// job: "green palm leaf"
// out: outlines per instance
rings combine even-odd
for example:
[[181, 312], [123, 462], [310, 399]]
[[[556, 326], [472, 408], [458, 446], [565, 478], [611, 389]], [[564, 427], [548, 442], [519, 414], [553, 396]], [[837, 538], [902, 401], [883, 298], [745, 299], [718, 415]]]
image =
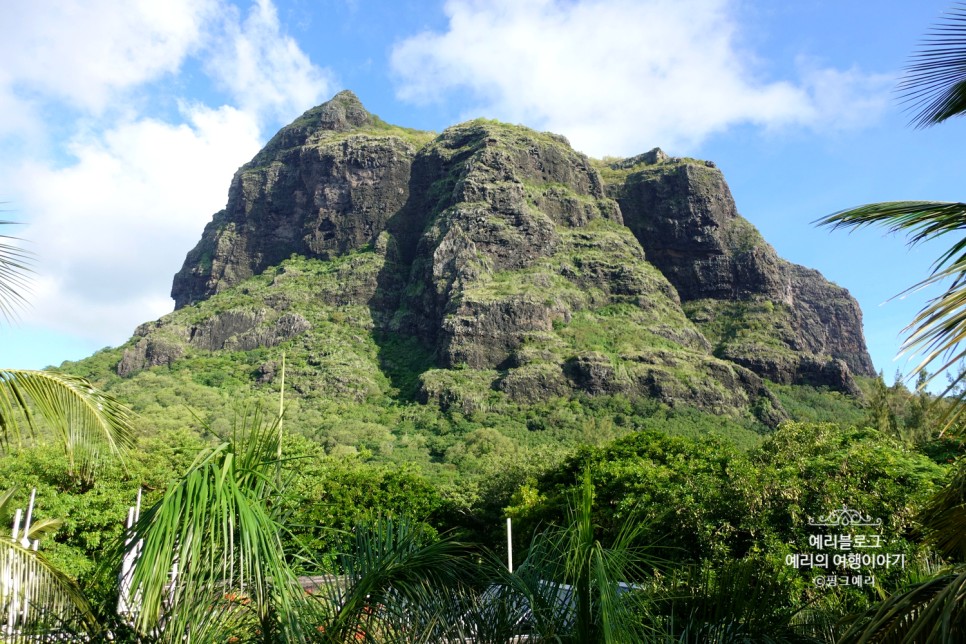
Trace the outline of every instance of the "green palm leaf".
[[865, 613], [843, 622], [848, 628], [839, 639], [839, 643], [858, 644], [875, 643], [892, 644], [922, 644], [960, 642], [966, 640], [966, 569], [958, 568], [914, 585], [902, 592], [894, 595]]
[[42, 555], [9, 539], [0, 539], [0, 603], [0, 632], [5, 642], [65, 641], [65, 637], [75, 636], [80, 641], [90, 641], [87, 636], [95, 636], [101, 631], [92, 609], [75, 583], [44, 559]]
[[[58, 529], [63, 523], [61, 519], [45, 518], [32, 520], [26, 536], [30, 541], [38, 539], [45, 534], [50, 533]], [[10, 524], [14, 515], [13, 506], [13, 500], [14, 496], [17, 491], [17, 487], [11, 487], [0, 494], [0, 524]]]
[[42, 418], [54, 433], [66, 452], [72, 474], [77, 467], [82, 475], [90, 476], [107, 452], [119, 456], [133, 444], [133, 413], [113, 396], [97, 390], [84, 378], [48, 371], [0, 369], [0, 443], [22, 440], [22, 424], [31, 430], [36, 430], [36, 416]]
[[660, 563], [639, 541], [646, 525], [631, 518], [625, 521], [613, 542], [605, 545], [597, 537], [593, 517], [594, 488], [589, 473], [585, 472], [580, 487], [571, 495], [565, 526], [549, 528], [535, 535], [525, 559], [512, 574], [504, 570], [496, 574], [490, 594], [472, 614], [481, 621], [473, 635], [484, 633], [483, 642], [511, 641], [526, 625], [536, 641], [620, 642], [653, 641], [645, 625], [647, 606], [638, 585], [652, 581], [654, 568]]
[[914, 112], [912, 123], [919, 128], [939, 123], [951, 117], [966, 112], [966, 6], [958, 4], [948, 11], [939, 24], [931, 29], [918, 52], [914, 54], [897, 89], [903, 102], [908, 103], [910, 111]]
[[[9, 321], [15, 318], [16, 309], [20, 308], [26, 304], [24, 293], [28, 288], [28, 281], [27, 276], [32, 272], [30, 266], [31, 254], [11, 242], [19, 239], [6, 235], [0, 235], [0, 314]], [[9, 221], [0, 221], [0, 226], [16, 224]]]
[[469, 568], [464, 545], [451, 539], [429, 541], [411, 522], [384, 518], [356, 526], [354, 549], [338, 558], [342, 575], [319, 587], [317, 596], [322, 602], [316, 607], [319, 630], [326, 642], [380, 641], [439, 641], [449, 621], [442, 616], [454, 617], [451, 605], [462, 595]]
[[138, 553], [131, 574], [130, 592], [139, 608], [133, 626], [144, 635], [154, 634], [162, 641], [226, 641], [228, 635], [268, 642], [298, 642], [306, 640], [297, 616], [307, 609], [302, 589], [287, 563], [282, 542], [283, 527], [274, 519], [269, 508], [278, 442], [277, 422], [263, 426], [257, 413], [244, 418], [239, 438], [219, 445], [201, 454], [183, 477], [168, 489], [163, 498], [140, 517], [124, 550]]
[[[42, 555], [12, 539], [0, 539], [0, 625], [0, 633], [6, 642], [62, 640], [64, 636], [95, 635], [100, 630], [92, 609], [75, 583], [50, 564]], [[26, 534], [17, 535], [32, 541], [57, 528], [63, 522], [55, 519], [33, 520]], [[0, 494], [0, 519], [9, 523], [12, 503], [16, 488], [11, 488]]]
[[568, 509], [569, 527], [559, 534], [565, 555], [564, 561], [567, 577], [573, 580], [577, 608], [576, 621], [576, 635], [579, 641], [619, 642], [637, 639], [644, 635], [639, 629], [639, 617], [628, 602], [621, 600], [618, 583], [631, 581], [639, 582], [650, 577], [643, 564], [649, 560], [635, 544], [645, 525], [630, 520], [623, 523], [614, 543], [607, 548], [595, 537], [595, 527], [592, 521], [594, 491], [589, 472], [585, 472], [581, 487], [574, 496]]
[[[961, 348], [961, 343], [966, 337], [966, 233], [966, 204], [953, 202], [902, 201], [871, 204], [838, 212], [817, 221], [821, 225], [827, 225], [835, 229], [846, 227], [856, 229], [872, 225], [881, 225], [891, 232], [908, 234], [910, 245], [954, 235], [953, 244], [933, 263], [930, 275], [903, 293], [935, 285], [945, 285], [945, 290], [940, 295], [933, 297], [904, 330], [907, 335], [902, 348], [902, 353], [916, 353], [922, 358], [911, 374], [928, 371], [933, 374], [924, 384], [966, 358], [966, 348]], [[963, 404], [950, 405], [945, 421], [947, 427], [954, 423], [966, 408]], [[961, 372], [949, 384], [943, 395], [953, 392], [966, 376], [966, 372]]]
[[945, 557], [959, 562], [966, 562], [966, 463], [961, 461], [958, 466], [949, 483], [942, 488], [928, 500], [916, 517], [920, 526], [918, 531], [924, 538], [925, 542], [932, 546]]

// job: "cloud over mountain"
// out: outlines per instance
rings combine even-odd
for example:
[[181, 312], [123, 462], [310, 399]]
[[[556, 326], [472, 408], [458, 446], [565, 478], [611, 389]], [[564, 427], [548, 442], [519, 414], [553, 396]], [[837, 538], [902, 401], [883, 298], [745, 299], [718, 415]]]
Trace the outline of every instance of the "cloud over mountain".
[[630, 154], [658, 145], [677, 151], [689, 152], [714, 133], [742, 123], [767, 127], [800, 126], [812, 128], [839, 127], [843, 116], [862, 112], [864, 119], [873, 118], [887, 103], [888, 85], [882, 77], [851, 70], [804, 67], [798, 81], [769, 79], [762, 63], [744, 45], [735, 3], [730, 0], [537, 0], [532, 2], [451, 0], [444, 5], [449, 24], [445, 32], [427, 31], [396, 44], [391, 61], [398, 76], [398, 94], [402, 99], [419, 102], [441, 101], [463, 91], [474, 98], [479, 113], [465, 116], [486, 115], [566, 134], [577, 148], [594, 155]]

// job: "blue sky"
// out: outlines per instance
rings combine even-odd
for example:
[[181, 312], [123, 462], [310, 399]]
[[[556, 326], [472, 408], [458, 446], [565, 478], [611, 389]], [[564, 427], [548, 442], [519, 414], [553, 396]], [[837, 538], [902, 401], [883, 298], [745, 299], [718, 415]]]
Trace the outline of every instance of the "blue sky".
[[822, 215], [865, 202], [904, 199], [963, 200], [962, 153], [966, 122], [959, 120], [926, 130], [912, 130], [893, 92], [903, 66], [927, 29], [953, 3], [947, 0], [813, 0], [790, 3], [756, 0], [453, 0], [447, 2], [352, 0], [179, 0], [128, 2], [112, 0], [43, 0], [0, 3], [0, 23], [6, 26], [0, 52], [0, 198], [5, 218], [24, 223], [15, 230], [38, 260], [28, 307], [17, 322], [0, 326], [0, 366], [37, 368], [83, 357], [102, 347], [123, 344], [137, 325], [171, 311], [170, 281], [212, 214], [224, 206], [231, 176], [280, 126], [342, 89], [353, 89], [370, 111], [395, 124], [437, 131], [479, 115], [563, 133], [576, 148], [593, 156], [628, 156], [659, 146], [669, 153], [711, 159], [723, 170], [741, 212], [786, 259], [814, 268], [852, 292], [864, 310], [866, 338], [875, 363], [888, 377], [912, 365], [896, 360], [904, 327], [933, 292], [889, 299], [925, 276], [937, 247], [907, 250], [903, 240], [872, 230], [832, 233], [811, 223]]

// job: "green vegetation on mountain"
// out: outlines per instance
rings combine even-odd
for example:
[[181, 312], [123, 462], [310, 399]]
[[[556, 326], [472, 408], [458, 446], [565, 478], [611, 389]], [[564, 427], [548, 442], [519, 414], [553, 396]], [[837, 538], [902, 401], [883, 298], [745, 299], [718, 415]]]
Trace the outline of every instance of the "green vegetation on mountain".
[[[137, 640], [179, 641], [190, 632], [215, 640], [304, 641], [395, 640], [467, 637], [504, 642], [520, 628], [520, 596], [532, 603], [531, 635], [563, 641], [622, 641], [618, 631], [659, 641], [763, 640], [829, 641], [839, 616], [864, 609], [929, 567], [930, 549], [915, 533], [917, 512], [940, 487], [962, 449], [958, 439], [937, 436], [935, 420], [945, 403], [875, 378], [861, 332], [861, 313], [850, 295], [815, 272], [783, 261], [736, 208], [721, 174], [711, 162], [667, 157], [660, 149], [627, 160], [594, 161], [574, 151], [563, 137], [479, 118], [435, 135], [387, 125], [345, 91], [285, 127], [234, 177], [225, 210], [216, 213], [173, 281], [176, 311], [139, 327], [127, 343], [62, 367], [132, 407], [137, 442], [128, 469], [112, 464], [91, 480], [67, 477], [63, 452], [43, 443], [0, 463], [0, 486], [38, 487], [41, 514], [63, 517], [65, 527], [42, 549], [95, 599], [105, 623]], [[814, 521], [847, 506], [884, 521], [877, 537], [908, 565], [874, 572], [876, 583], [829, 592], [814, 580], [819, 573], [851, 575], [855, 566], [795, 567], [788, 557], [816, 553]], [[138, 547], [123, 543], [120, 521], [142, 487], [146, 511], [136, 529], [151, 554], [137, 562], [133, 579], [149, 610], [123, 625], [105, 608], [118, 598], [116, 569], [95, 567], [96, 559]], [[501, 569], [507, 516], [514, 518], [517, 573]], [[573, 606], [546, 603], [561, 583], [573, 584]], [[283, 418], [251, 423], [254, 409], [276, 409], [284, 395]], [[176, 558], [183, 570], [167, 601], [161, 593]], [[296, 574], [315, 575], [309, 591], [296, 584]], [[274, 584], [250, 564], [260, 557]]]

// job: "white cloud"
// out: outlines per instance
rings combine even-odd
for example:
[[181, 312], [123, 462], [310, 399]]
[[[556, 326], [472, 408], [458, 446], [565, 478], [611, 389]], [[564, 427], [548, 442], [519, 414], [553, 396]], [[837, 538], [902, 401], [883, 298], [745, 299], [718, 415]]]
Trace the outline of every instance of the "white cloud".
[[802, 84], [809, 97], [809, 114], [803, 121], [814, 128], [831, 129], [853, 129], [866, 126], [886, 109], [890, 98], [889, 93], [896, 79], [890, 74], [868, 74], [855, 67], [845, 70], [823, 68], [813, 61], [800, 58], [798, 65], [802, 78]]
[[882, 84], [855, 71], [811, 69], [803, 82], [767, 81], [758, 76], [754, 59], [741, 49], [731, 0], [497, 0], [491, 1], [449, 0], [444, 7], [450, 23], [446, 33], [425, 32], [399, 43], [393, 50], [392, 63], [399, 78], [398, 95], [413, 102], [434, 102], [455, 91], [468, 91], [477, 99], [479, 113], [564, 133], [578, 149], [594, 154], [632, 154], [659, 145], [675, 151], [691, 150], [712, 134], [743, 122], [769, 127], [789, 125], [820, 127], [829, 122], [841, 123], [842, 112], [857, 95], [864, 95], [867, 106], [884, 106]]
[[251, 115], [229, 107], [214, 110], [201, 106], [185, 107], [186, 123], [170, 124], [148, 118], [123, 124], [97, 136], [73, 141], [71, 147], [78, 161], [61, 169], [33, 162], [13, 171], [14, 185], [23, 193], [16, 197], [17, 209], [30, 214], [30, 223], [22, 235], [34, 242], [41, 277], [29, 318], [77, 333], [110, 337], [115, 343], [124, 339], [136, 324], [171, 309], [168, 294], [172, 276], [214, 212], [224, 207], [228, 185], [235, 170], [261, 147], [258, 127]]
[[[17, 234], [33, 242], [39, 274], [23, 322], [94, 340], [99, 345], [123, 343], [136, 325], [171, 310], [170, 280], [214, 213], [224, 207], [232, 174], [258, 151], [268, 129], [318, 103], [331, 89], [331, 73], [314, 65], [292, 39], [283, 34], [272, 2], [258, 0], [244, 19], [228, 0], [179, 0], [123, 2], [112, 0], [66, 0], [57, 2], [0, 2], [0, 23], [11, 25], [0, 42], [0, 111], [0, 175], [7, 183], [0, 193], [14, 217], [29, 224]], [[208, 106], [185, 93], [204, 86], [193, 73], [199, 68], [224, 87], [233, 104]]]
[[319, 102], [320, 98], [330, 93], [333, 86], [332, 74], [313, 65], [294, 39], [282, 34], [275, 6], [268, 0], [258, 0], [245, 20], [239, 23], [235, 9], [229, 13], [233, 18], [227, 23], [224, 42], [216, 44], [206, 66], [209, 72], [243, 109], [287, 121]]
[[39, 94], [68, 102], [75, 108], [96, 112], [104, 110], [119, 92], [176, 71], [183, 61], [201, 42], [205, 25], [217, 12], [218, 0], [141, 0], [126, 2], [111, 0], [38, 0], [30, 2], [0, 2], [0, 23], [6, 26], [0, 46], [0, 57], [4, 61], [0, 79], [0, 95], [8, 95], [1, 102], [12, 101], [11, 95], [22, 101]]

